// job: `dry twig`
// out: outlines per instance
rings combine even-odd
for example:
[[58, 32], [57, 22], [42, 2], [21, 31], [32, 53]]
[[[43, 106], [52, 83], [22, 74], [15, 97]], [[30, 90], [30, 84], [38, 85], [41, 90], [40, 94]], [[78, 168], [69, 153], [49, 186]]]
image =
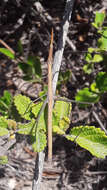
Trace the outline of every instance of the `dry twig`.
[[50, 161], [51, 163], [52, 159], [52, 114], [53, 100], [52, 85], [52, 64], [53, 48], [53, 28], [52, 31], [51, 38], [50, 47], [48, 59], [48, 161]]
[[[53, 75], [52, 85], [53, 95], [55, 95], [57, 82], [58, 81], [58, 77], [61, 65], [62, 58], [64, 49], [67, 36], [69, 26], [71, 18], [71, 14], [72, 14], [73, 7], [75, 0], [67, 0], [66, 3], [65, 11], [63, 19], [61, 26], [61, 31], [59, 35], [58, 46], [58, 48], [55, 54], [53, 65], [52, 71]], [[44, 157], [43, 152], [40, 152], [38, 155], [38, 159], [36, 161], [36, 166], [34, 166], [38, 169], [36, 170], [35, 168], [36, 173], [35, 171], [35, 176], [34, 178], [32, 190], [40, 190], [40, 182], [42, 174], [42, 170], [40, 169], [43, 169]]]

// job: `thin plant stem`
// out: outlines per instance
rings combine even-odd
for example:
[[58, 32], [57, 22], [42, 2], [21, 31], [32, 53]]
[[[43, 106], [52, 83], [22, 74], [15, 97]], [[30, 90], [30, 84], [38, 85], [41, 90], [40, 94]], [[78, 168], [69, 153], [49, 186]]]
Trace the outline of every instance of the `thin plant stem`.
[[53, 48], [53, 28], [52, 30], [51, 39], [49, 52], [48, 61], [48, 161], [51, 162], [52, 162], [52, 113], [53, 103], [53, 99], [52, 84], [52, 64]]

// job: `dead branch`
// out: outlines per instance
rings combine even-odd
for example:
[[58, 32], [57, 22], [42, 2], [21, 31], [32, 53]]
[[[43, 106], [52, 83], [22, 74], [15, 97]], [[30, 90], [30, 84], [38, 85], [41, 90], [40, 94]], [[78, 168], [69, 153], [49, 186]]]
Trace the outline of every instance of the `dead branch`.
[[[53, 65], [52, 71], [53, 75], [52, 87], [53, 91], [53, 95], [55, 95], [57, 82], [58, 81], [58, 77], [61, 65], [61, 63], [62, 59], [65, 46], [67, 36], [68, 32], [69, 24], [70, 24], [71, 16], [73, 9], [73, 7], [75, 0], [67, 0], [66, 3], [65, 11], [64, 13], [63, 20], [61, 24], [61, 31], [59, 35], [58, 46], [57, 50], [55, 54]], [[40, 184], [42, 173], [41, 167], [43, 170], [44, 158], [44, 153], [42, 152], [38, 154], [38, 159], [36, 161], [36, 165], [35, 167], [37, 168], [34, 178], [33, 183], [32, 190], [39, 190], [40, 188]]]

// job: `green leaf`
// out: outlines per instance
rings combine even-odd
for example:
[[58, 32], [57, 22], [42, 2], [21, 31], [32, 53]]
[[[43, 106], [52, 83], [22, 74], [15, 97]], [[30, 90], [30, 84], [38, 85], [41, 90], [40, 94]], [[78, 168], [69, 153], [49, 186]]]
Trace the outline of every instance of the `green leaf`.
[[66, 132], [59, 128], [61, 127], [54, 125], [53, 128], [53, 133], [60, 135], [64, 135], [65, 133]]
[[64, 131], [66, 131], [68, 128], [70, 124], [70, 119], [66, 116], [64, 116], [59, 122], [59, 128], [63, 130]]
[[19, 68], [22, 70], [25, 75], [24, 78], [26, 80], [31, 80], [34, 79], [32, 80], [39, 79], [39, 81], [40, 81], [42, 74], [41, 63], [39, 57], [37, 57], [29, 55], [28, 58], [27, 62], [25, 63], [22, 62], [18, 63]]
[[65, 101], [56, 101], [54, 106], [53, 113], [54, 117], [56, 117], [54, 122], [53, 120], [53, 125], [56, 124], [54, 125], [59, 125], [59, 121], [63, 119], [64, 117], [68, 117], [69, 118], [71, 112], [72, 106], [71, 108], [71, 103], [67, 102], [66, 103], [66, 98]]
[[91, 74], [93, 70], [94, 66], [92, 63], [87, 63], [89, 64], [85, 64], [83, 67], [83, 71], [87, 74]]
[[99, 90], [96, 85], [96, 82], [95, 82], [91, 84], [90, 89], [92, 92], [99, 93]]
[[93, 58], [92, 62], [99, 62], [103, 61], [103, 56], [99, 54], [95, 54]]
[[11, 119], [16, 121], [17, 122], [22, 122], [22, 118], [17, 109], [16, 108], [15, 104], [14, 106], [14, 101], [11, 107], [11, 109], [9, 113], [10, 117], [8, 118], [12, 118]]
[[34, 105], [30, 99], [30, 98], [27, 97], [20, 94], [18, 96], [17, 94], [14, 98], [14, 103], [16, 107], [16, 108], [21, 116], [23, 118], [27, 120], [31, 120], [33, 116], [32, 112], [31, 111], [33, 105]]
[[[57, 134], [61, 133], [59, 134], [64, 134], [64, 133], [68, 128], [70, 123], [70, 119], [69, 119], [71, 112], [72, 106], [71, 108], [71, 103], [67, 102], [66, 103], [66, 98], [65, 101], [56, 101], [55, 104], [53, 111], [53, 118], [52, 122], [53, 128], [53, 132], [56, 132]], [[58, 132], [57, 130], [58, 128]]]
[[35, 104], [32, 106], [32, 112], [35, 116], [36, 118], [38, 116], [38, 112], [39, 113], [41, 108], [43, 104], [43, 102], [39, 102]]
[[53, 110], [52, 119], [52, 125], [54, 130], [54, 126], [58, 126], [59, 125], [59, 121], [60, 121], [57, 116], [54, 112]]
[[22, 70], [25, 75], [28, 75], [32, 80], [32, 67], [31, 66], [26, 64], [27, 63], [19, 62], [18, 65], [18, 67]]
[[34, 66], [35, 62], [35, 57], [30, 55], [28, 57], [27, 64], [31, 66]]
[[6, 89], [4, 92], [3, 100], [4, 99], [7, 105], [10, 105], [12, 101], [12, 96]]
[[91, 53], [95, 52], [97, 50], [94, 48], [88, 48], [88, 52]]
[[71, 103], [67, 102], [66, 103], [66, 98], [65, 101], [56, 101], [54, 107], [53, 111], [56, 116], [57, 116], [58, 120], [61, 120], [65, 115], [65, 117], [68, 116], [69, 118], [71, 111], [72, 108], [71, 105], [72, 107]]
[[[39, 130], [42, 129], [40, 130], [46, 131], [47, 121], [47, 108], [45, 108], [45, 109], [42, 113], [40, 117], [38, 122], [38, 126], [37, 126]], [[43, 102], [40, 102], [36, 104], [32, 107], [32, 113], [35, 115], [36, 119], [38, 115], [43, 104]]]
[[95, 21], [93, 25], [97, 27], [95, 28], [97, 28], [101, 27], [104, 21], [105, 17], [105, 13], [102, 13], [96, 12]]
[[3, 110], [1, 109], [6, 110], [8, 110], [9, 106], [10, 106], [12, 101], [12, 97], [10, 93], [9, 92], [5, 90], [3, 95], [0, 99], [0, 109]]
[[47, 126], [47, 121], [46, 123], [47, 119], [47, 115], [45, 111], [44, 109], [44, 111], [41, 115], [38, 123], [38, 129], [40, 130], [41, 129], [46, 132]]
[[9, 134], [8, 127], [8, 123], [6, 119], [4, 119], [6, 118], [1, 116], [0, 119], [0, 136], [8, 135]]
[[0, 156], [0, 164], [4, 165], [8, 163], [8, 157], [6, 156]]
[[8, 129], [4, 128], [1, 128], [0, 126], [0, 136], [8, 135], [9, 133]]
[[102, 92], [100, 93], [105, 93], [103, 92], [107, 91], [107, 72], [100, 72], [97, 74], [96, 81], [96, 86], [99, 90], [100, 91]]
[[[89, 88], [83, 88], [83, 89], [78, 91], [75, 97], [75, 99], [76, 101], [85, 102], [95, 103], [99, 101], [100, 97], [99, 95], [90, 91]], [[87, 106], [89, 105], [87, 104], [83, 105], [81, 104], [82, 107]]]
[[35, 61], [34, 65], [35, 73], [39, 78], [42, 76], [42, 72], [40, 58], [39, 57], [35, 57]]
[[8, 123], [5, 117], [1, 116], [0, 119], [0, 128], [8, 128]]
[[[63, 131], [66, 131], [69, 126], [70, 122], [69, 118], [71, 111], [71, 104], [67, 102], [61, 101], [56, 101], [53, 111], [53, 132], [57, 133], [58, 135], [59, 133], [62, 134], [66, 133]], [[41, 116], [40, 116], [37, 128], [38, 130], [42, 130], [42, 131], [46, 132], [47, 124], [47, 106], [44, 111], [45, 112], [42, 112]], [[35, 116], [36, 117], [37, 117], [43, 104], [43, 102], [40, 102], [36, 104], [32, 107], [32, 112]], [[58, 128], [58, 132], [57, 130]]]
[[8, 57], [12, 59], [15, 59], [15, 55], [9, 50], [5, 48], [0, 48], [0, 52]]
[[97, 30], [98, 28], [97, 24], [93, 22], [92, 24]]
[[85, 57], [85, 60], [89, 63], [93, 62], [92, 61], [92, 55], [89, 53], [87, 53]]
[[60, 82], [65, 83], [71, 78], [71, 72], [72, 71], [68, 70], [64, 72], [60, 72], [59, 77], [59, 83], [62, 83]]
[[19, 128], [18, 132], [19, 134], [30, 135], [30, 134], [35, 135], [35, 122], [37, 122], [33, 119], [32, 118], [31, 122], [23, 124], [21, 123], [18, 124], [18, 130]]
[[27, 64], [31, 66], [32, 66], [33, 70], [33, 74], [38, 75], [36, 76], [41, 77], [42, 73], [41, 66], [40, 58], [38, 57], [33, 56], [29, 56], [28, 59]]
[[91, 152], [92, 155], [97, 157], [100, 158], [105, 158], [106, 155], [107, 157], [107, 137], [103, 131], [99, 128], [95, 128], [94, 126], [81, 126], [79, 127], [75, 127], [70, 131], [70, 135], [66, 135], [66, 138], [69, 140], [73, 141], [75, 140], [77, 144], [90, 152]]
[[46, 85], [43, 86], [43, 91], [40, 91], [39, 95], [42, 101], [44, 101], [45, 100], [47, 96], [48, 86]]
[[18, 43], [18, 51], [22, 56], [24, 51], [23, 49], [23, 46], [21, 42], [21, 40], [19, 40]]
[[102, 31], [102, 36], [98, 41], [98, 47], [102, 50], [103, 50], [107, 51], [107, 29], [103, 30]]
[[36, 134], [36, 136], [32, 138], [34, 138], [34, 141], [32, 145], [34, 151], [37, 152], [41, 152], [41, 151], [45, 149], [43, 148], [45, 148], [47, 143], [46, 134], [42, 131], [37, 131]]
[[12, 102], [12, 98], [11, 94], [7, 91], [4, 91], [4, 93], [2, 97], [0, 97], [0, 111], [2, 114], [2, 116], [4, 116], [8, 117], [9, 115], [9, 110]]

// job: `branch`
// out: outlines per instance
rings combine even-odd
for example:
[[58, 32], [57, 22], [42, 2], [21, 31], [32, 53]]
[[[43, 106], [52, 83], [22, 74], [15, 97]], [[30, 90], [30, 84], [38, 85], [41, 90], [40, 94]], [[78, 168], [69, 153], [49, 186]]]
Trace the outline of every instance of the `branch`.
[[95, 119], [99, 124], [101, 128], [105, 133], [107, 136], [107, 131], [104, 126], [100, 119], [94, 110], [92, 113]]
[[59, 101], [72, 102], [70, 103], [81, 104], [87, 104], [91, 106], [93, 106], [95, 103], [88, 102], [78, 101], [66, 98], [54, 96], [54, 99]]
[[53, 48], [53, 30], [52, 28], [51, 39], [49, 52], [48, 61], [48, 127], [47, 125], [48, 129], [48, 160], [51, 164], [52, 160], [52, 115], [53, 101], [53, 97], [52, 90], [53, 92], [52, 87], [52, 64]]
[[[44, 163], [45, 155], [44, 151], [37, 153], [37, 158], [36, 156], [35, 164], [34, 177], [32, 185], [32, 190], [40, 190], [40, 185], [42, 177], [43, 167]], [[39, 120], [41, 115], [44, 110], [47, 103], [47, 99], [46, 99], [43, 104], [37, 117], [36, 125], [38, 125]]]
[[72, 10], [73, 12], [73, 7], [75, 0], [67, 0], [66, 3], [65, 11], [64, 13], [63, 20], [61, 26], [61, 30], [59, 36], [58, 43], [58, 47], [54, 57], [53, 70], [52, 68], [53, 76], [53, 95], [55, 95], [57, 82], [58, 81], [58, 77], [61, 65], [61, 63], [63, 55], [64, 50], [67, 37], [67, 35], [68, 31], [71, 18]]
[[[61, 26], [61, 31], [59, 35], [58, 46], [57, 50], [55, 54], [53, 65], [52, 71], [53, 75], [53, 79], [52, 84], [53, 95], [55, 95], [57, 82], [58, 81], [58, 77], [61, 65], [62, 58], [64, 50], [66, 40], [69, 26], [71, 18], [71, 14], [72, 14], [73, 7], [75, 0], [66, 0], [66, 4], [65, 11], [63, 19]], [[39, 152], [41, 153], [38, 153], [38, 156], [36, 160], [35, 173], [36, 171], [34, 179], [33, 184], [32, 190], [36, 190], [40, 189], [40, 182], [42, 177], [42, 173], [44, 161], [44, 157], [43, 152]]]
[[44, 163], [45, 153], [43, 151], [39, 153], [38, 152], [37, 157], [35, 163], [34, 179], [33, 181], [32, 190], [40, 190], [40, 185], [42, 177], [43, 167]]
[[0, 43], [11, 52], [11, 53], [15, 55], [15, 51], [8, 45], [1, 39], [0, 38]]

